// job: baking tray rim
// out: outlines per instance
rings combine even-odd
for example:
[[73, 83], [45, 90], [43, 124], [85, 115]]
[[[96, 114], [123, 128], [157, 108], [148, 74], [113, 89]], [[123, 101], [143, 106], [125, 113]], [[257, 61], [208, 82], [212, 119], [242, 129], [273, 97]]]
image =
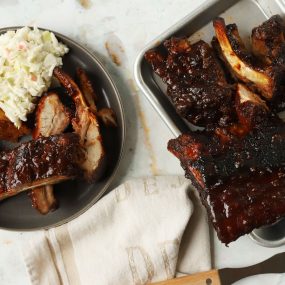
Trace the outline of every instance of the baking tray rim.
[[[140, 52], [137, 56], [134, 65], [134, 77], [136, 82], [140, 89], [146, 97], [154, 109], [156, 111], [175, 137], [178, 137], [181, 133], [181, 132], [171, 119], [168, 114], [157, 100], [155, 95], [145, 82], [143, 78], [141, 67], [145, 52], [159, 45], [173, 34], [180, 28], [196, 17], [211, 6], [220, 0], [210, 0], [205, 3], [203, 3], [198, 7], [190, 13], [185, 16], [180, 20], [156, 37], [145, 46]], [[268, 241], [258, 236], [253, 230], [249, 235], [250, 239], [259, 245], [265, 247], [277, 247], [281, 246], [285, 244], [285, 237], [279, 240], [275, 241]]]

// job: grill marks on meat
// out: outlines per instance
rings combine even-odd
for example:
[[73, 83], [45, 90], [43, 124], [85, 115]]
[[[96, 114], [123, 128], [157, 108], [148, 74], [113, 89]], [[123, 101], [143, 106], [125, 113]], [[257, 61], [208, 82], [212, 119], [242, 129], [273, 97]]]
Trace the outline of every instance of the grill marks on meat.
[[[35, 139], [41, 136], [46, 137], [53, 135], [60, 134], [67, 128], [70, 123], [70, 116], [69, 112], [63, 105], [60, 100], [58, 95], [54, 92], [49, 92], [46, 96], [42, 97], [38, 105], [36, 113], [36, 125], [33, 136]], [[54, 196], [53, 191], [53, 185], [44, 185], [46, 186], [39, 187], [32, 189], [29, 193], [30, 199], [31, 197], [33, 207], [38, 210], [42, 214], [46, 214], [50, 211], [55, 209], [58, 204]]]
[[103, 159], [105, 155], [99, 126], [96, 115], [94, 114], [88, 106], [84, 97], [76, 83], [72, 79], [72, 78], [61, 69], [57, 67], [54, 70], [54, 74], [55, 76], [66, 90], [73, 100], [75, 104], [76, 108], [76, 113], [75, 117], [72, 121], [72, 125], [76, 133], [79, 135], [81, 144], [85, 153], [85, 160], [81, 164], [81, 168], [83, 169], [85, 177], [88, 181], [94, 181], [101, 173], [102, 168], [103, 164]]
[[232, 115], [233, 97], [231, 87], [227, 84], [224, 73], [211, 47], [203, 40], [191, 45], [187, 39], [181, 39], [173, 38], [164, 42], [164, 51], [154, 50], [148, 51], [145, 55], [146, 60], [150, 63], [155, 73], [157, 73], [167, 85], [167, 93], [179, 114], [190, 122], [197, 125], [204, 126], [215, 123], [222, 125], [229, 123], [232, 119]]
[[0, 200], [4, 199], [17, 194], [20, 192], [36, 187], [49, 184], [55, 184], [70, 179], [74, 178], [80, 174], [78, 164], [80, 161], [80, 155], [81, 149], [78, 136], [75, 134], [68, 133], [70, 134], [64, 134], [52, 136], [46, 138], [42, 137], [22, 144], [18, 147], [10, 151], [0, 153]]

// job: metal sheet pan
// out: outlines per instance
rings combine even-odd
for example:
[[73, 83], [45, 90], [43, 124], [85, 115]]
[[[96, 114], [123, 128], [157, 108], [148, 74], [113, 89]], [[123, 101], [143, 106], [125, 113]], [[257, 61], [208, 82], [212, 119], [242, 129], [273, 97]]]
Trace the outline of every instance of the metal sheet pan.
[[224, 17], [227, 23], [237, 23], [241, 36], [247, 45], [249, 41], [249, 37], [252, 28], [258, 25], [276, 13], [284, 16], [285, 10], [285, 1], [283, 0], [218, 0], [210, 0], [193, 12], [188, 15], [178, 23], [171, 27], [151, 42], [141, 51], [136, 60], [134, 68], [135, 79], [138, 85], [153, 107], [159, 114], [175, 136], [177, 136], [181, 133], [192, 127], [192, 126], [178, 116], [174, 108], [165, 94], [165, 86], [157, 76], [153, 72], [151, 68], [144, 59], [144, 55], [146, 51], [152, 48], [157, 47], [166, 39], [172, 36], [189, 36], [191, 43], [201, 39], [210, 42], [214, 34], [212, 23], [213, 18], [220, 16]]
[[[163, 33], [147, 45], [139, 54], [135, 62], [134, 71], [136, 82], [153, 107], [159, 114], [171, 131], [175, 137], [184, 132], [194, 127], [181, 118], [176, 112], [173, 106], [166, 95], [166, 86], [153, 72], [151, 68], [144, 59], [144, 55], [146, 51], [152, 48], [159, 47], [164, 40], [174, 36], [188, 36], [191, 42], [195, 42], [201, 39], [209, 43], [214, 35], [214, 31], [212, 25], [212, 21], [215, 17], [220, 16], [224, 17], [227, 23], [237, 23], [241, 36], [246, 45], [249, 43], [249, 38], [252, 28], [258, 25], [275, 14], [279, 14], [284, 17], [285, 9], [285, 0], [210, 0], [188, 15], [186, 17]], [[261, 245], [271, 247], [279, 246], [285, 243], [284, 219], [276, 224], [259, 229], [252, 232], [251, 238]], [[280, 229], [283, 234], [280, 235]]]

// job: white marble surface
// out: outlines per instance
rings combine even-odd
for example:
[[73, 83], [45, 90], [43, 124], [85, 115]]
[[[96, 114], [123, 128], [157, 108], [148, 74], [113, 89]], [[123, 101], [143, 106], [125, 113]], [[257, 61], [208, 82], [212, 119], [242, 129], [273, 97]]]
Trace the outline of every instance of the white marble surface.
[[[47, 1], [17, 0], [0, 0], [0, 27], [23, 25], [33, 25], [54, 30], [64, 34], [87, 46], [101, 58], [116, 81], [124, 102], [126, 111], [128, 131], [126, 153], [117, 178], [114, 185], [127, 178], [159, 174], [182, 174], [178, 161], [166, 151], [166, 142], [173, 136], [136, 87], [133, 78], [133, 66], [136, 55], [147, 43], [163, 31], [204, 2], [205, 0], [188, 1], [182, 0], [131, 0], [99, 0], [81, 1], [86, 7], [75, 0], [51, 0]], [[268, 257], [277, 252], [284, 251], [285, 247], [276, 249], [262, 248], [253, 243], [248, 237], [243, 237], [227, 248], [214, 237], [213, 258], [215, 267], [234, 266], [245, 266]], [[25, 285], [29, 283], [22, 259], [16, 245], [16, 240], [21, 237], [21, 233], [10, 232], [1, 230], [0, 235], [0, 284], [13, 284]], [[106, 49], [106, 42], [110, 49], [115, 51], [122, 65], [118, 66], [113, 63]]]

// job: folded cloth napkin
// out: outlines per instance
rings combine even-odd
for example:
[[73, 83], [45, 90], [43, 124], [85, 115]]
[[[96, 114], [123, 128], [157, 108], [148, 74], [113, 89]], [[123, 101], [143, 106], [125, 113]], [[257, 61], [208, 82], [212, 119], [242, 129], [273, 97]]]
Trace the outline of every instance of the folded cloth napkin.
[[[133, 284], [138, 285], [172, 278], [175, 276], [179, 249], [183, 234], [194, 209], [189, 194], [191, 187], [190, 182], [181, 177], [175, 176], [167, 177], [161, 176], [144, 179], [139, 179], [128, 181], [112, 191], [82, 215], [74, 220], [59, 227], [49, 230], [23, 234], [20, 244], [30, 279], [32, 285], [59, 284], [96, 284], [100, 285], [111, 284]], [[208, 231], [196, 226], [197, 231], [189, 241], [185, 240], [183, 248], [190, 253], [189, 262], [184, 255], [182, 264], [189, 266], [191, 272], [209, 269], [210, 265], [209, 237]], [[191, 248], [195, 256], [191, 258]]]

